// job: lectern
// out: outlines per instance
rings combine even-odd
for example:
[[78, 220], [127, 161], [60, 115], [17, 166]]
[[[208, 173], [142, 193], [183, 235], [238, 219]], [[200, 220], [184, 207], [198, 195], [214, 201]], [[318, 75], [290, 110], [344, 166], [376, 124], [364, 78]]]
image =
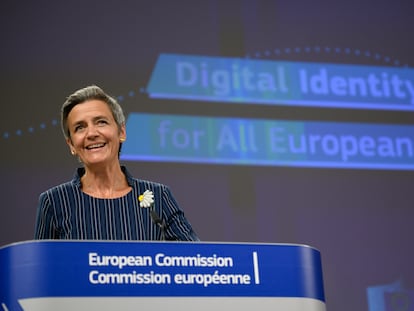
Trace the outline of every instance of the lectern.
[[0, 302], [2, 311], [38, 311], [56, 310], [60, 311], [87, 310], [149, 310], [178, 311], [191, 310], [254, 310], [325, 311], [325, 302], [320, 251], [308, 246], [291, 244], [210, 243], [200, 242], [127, 242], [94, 241], [28, 241], [0, 247]]

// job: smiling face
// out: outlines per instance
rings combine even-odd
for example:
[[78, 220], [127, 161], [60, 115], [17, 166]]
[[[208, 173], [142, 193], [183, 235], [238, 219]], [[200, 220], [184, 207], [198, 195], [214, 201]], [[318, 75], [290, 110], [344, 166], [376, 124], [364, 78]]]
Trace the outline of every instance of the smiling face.
[[109, 165], [115, 163], [119, 163], [118, 154], [121, 139], [125, 139], [126, 136], [124, 124], [119, 128], [114, 118], [110, 109], [106, 103], [100, 100], [90, 100], [74, 106], [68, 115], [67, 122], [70, 135], [67, 142], [73, 154], [76, 154], [87, 168], [88, 167], [99, 165]]

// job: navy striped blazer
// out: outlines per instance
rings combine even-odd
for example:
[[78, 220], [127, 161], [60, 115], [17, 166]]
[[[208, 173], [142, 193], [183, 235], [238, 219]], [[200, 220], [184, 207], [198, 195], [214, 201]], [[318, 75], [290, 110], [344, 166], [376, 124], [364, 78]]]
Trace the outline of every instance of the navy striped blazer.
[[[198, 241], [198, 237], [185, 217], [183, 210], [179, 207], [168, 186], [162, 184], [133, 178], [125, 167], [121, 167], [132, 190], [125, 196], [113, 199], [107, 199], [92, 197], [82, 191], [80, 178], [85, 172], [84, 168], [79, 168], [71, 181], [52, 188], [42, 193], [39, 198], [35, 230], [35, 239], [71, 239], [94, 240], [161, 240]], [[165, 225], [161, 226], [155, 223], [151, 217], [150, 208], [144, 208], [139, 206], [138, 198], [146, 189], [154, 193], [154, 201], [153, 209]]]

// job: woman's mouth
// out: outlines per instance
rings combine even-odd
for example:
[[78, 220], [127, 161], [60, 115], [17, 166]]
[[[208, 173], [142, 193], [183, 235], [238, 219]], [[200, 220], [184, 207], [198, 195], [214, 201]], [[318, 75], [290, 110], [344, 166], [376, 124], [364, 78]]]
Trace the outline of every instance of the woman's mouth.
[[107, 144], [103, 143], [98, 143], [94, 144], [86, 146], [86, 148], [85, 149], [89, 150], [98, 149], [103, 147]]

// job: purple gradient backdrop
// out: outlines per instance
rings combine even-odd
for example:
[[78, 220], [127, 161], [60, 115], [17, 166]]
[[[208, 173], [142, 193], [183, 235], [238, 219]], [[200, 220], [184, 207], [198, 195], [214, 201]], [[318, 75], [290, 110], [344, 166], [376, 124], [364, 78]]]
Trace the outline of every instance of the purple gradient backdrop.
[[[414, 5], [409, 1], [298, 1], [153, 1], [17, 1], [3, 0], [0, 4], [0, 85], [2, 100], [0, 105], [1, 191], [2, 203], [0, 209], [0, 245], [32, 239], [38, 194], [46, 189], [71, 178], [77, 163], [69, 154], [59, 127], [52, 122], [59, 119], [59, 109], [66, 96], [76, 89], [91, 84], [98, 84], [114, 96], [123, 96], [122, 104], [127, 114], [134, 111], [245, 117], [266, 117], [278, 119], [326, 120], [414, 124], [414, 114], [409, 112], [362, 111], [279, 107], [240, 107], [236, 105], [215, 105], [163, 100], [150, 100], [140, 89], [145, 87], [159, 53], [171, 53], [261, 58], [389, 66], [414, 65], [414, 44], [411, 39], [414, 26], [412, 15]], [[389, 283], [402, 278], [409, 289], [414, 288], [414, 251], [412, 247], [413, 227], [414, 172], [281, 168], [155, 163], [125, 163], [136, 176], [169, 184], [203, 241], [236, 241], [310, 244], [322, 252], [328, 310], [368, 310], [366, 287]], [[369, 57], [355, 51], [371, 51]], [[304, 52], [304, 47], [312, 47], [311, 52]], [[332, 52], [338, 46], [342, 52]]]

